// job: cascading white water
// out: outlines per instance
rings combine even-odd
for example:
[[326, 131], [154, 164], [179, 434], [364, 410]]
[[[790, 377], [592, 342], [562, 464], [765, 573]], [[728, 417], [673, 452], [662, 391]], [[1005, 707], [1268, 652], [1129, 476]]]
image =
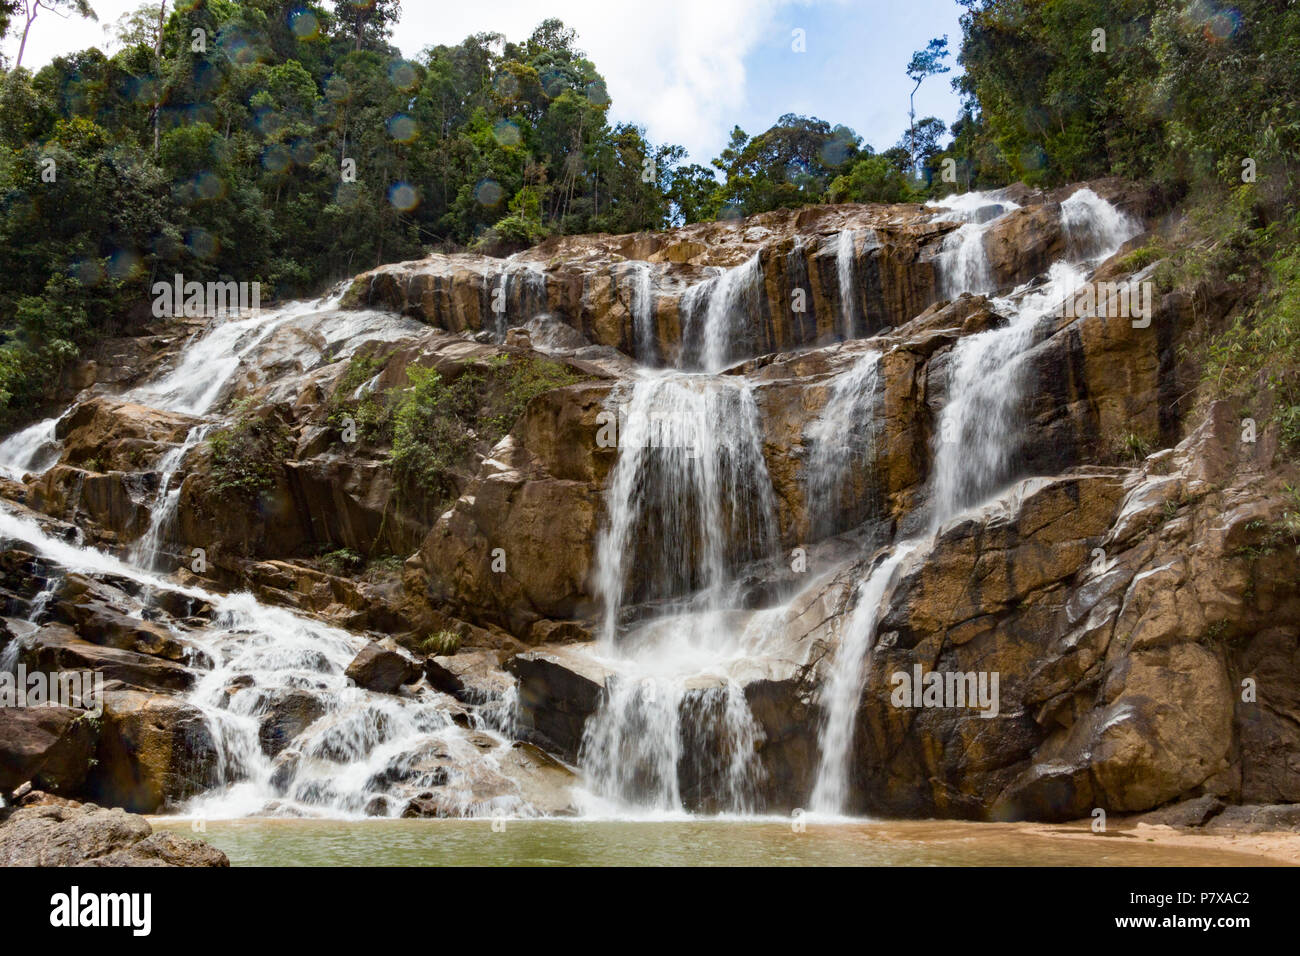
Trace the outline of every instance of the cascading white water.
[[205, 415], [217, 401], [245, 358], [277, 329], [298, 315], [314, 310], [314, 303], [295, 303], [289, 307], [261, 312], [247, 317], [229, 319], [214, 325], [185, 349], [176, 368], [156, 382], [151, 382], [130, 391], [124, 397], [134, 402], [163, 410], [192, 415]]
[[[588, 720], [580, 758], [589, 786], [599, 798], [661, 811], [683, 810], [682, 774], [701, 780], [712, 806], [739, 812], [752, 807], [756, 777], [755, 743], [758, 733], [741, 689], [728, 672], [728, 663], [744, 655], [727, 620], [734, 572], [747, 561], [772, 555], [776, 542], [775, 502], [761, 447], [757, 408], [747, 382], [723, 377], [662, 373], [645, 375], [612, 399], [619, 411], [619, 455], [606, 491], [607, 521], [597, 543], [596, 590], [604, 608], [601, 661], [614, 672], [598, 712]], [[622, 635], [618, 623], [634, 577], [633, 601], [656, 600], [661, 616]], [[721, 759], [700, 763], [706, 753]], [[705, 674], [712, 686], [699, 686]]]
[[[394, 816], [410, 794], [436, 786], [447, 812], [475, 815], [534, 813], [499, 767], [510, 743], [484, 721], [471, 733], [453, 723], [445, 698], [421, 685], [402, 695], [377, 694], [352, 685], [343, 672], [367, 640], [283, 609], [262, 605], [249, 594], [221, 595], [178, 585], [97, 550], [50, 538], [35, 524], [0, 505], [0, 537], [22, 541], [41, 556], [71, 571], [115, 576], [141, 583], [147, 593], [169, 590], [205, 602], [213, 607], [212, 624], [198, 631], [171, 629], [179, 639], [196, 643], [214, 663], [185, 699], [203, 712], [219, 758], [212, 789], [189, 802], [182, 811], [216, 819], [258, 814], [355, 816]], [[289, 741], [285, 750], [298, 756], [277, 763], [263, 749], [260, 733], [263, 716], [292, 694], [310, 699], [318, 716]]]
[[[546, 279], [539, 266], [535, 263], [518, 261], [514, 255], [506, 260], [494, 287], [489, 287], [487, 300], [493, 316], [493, 331], [497, 342], [504, 342], [509, 328], [523, 326], [532, 318], [546, 310], [547, 300]], [[511, 303], [512, 297], [516, 300], [517, 309]]]
[[178, 475], [188, 454], [203, 441], [215, 426], [211, 424], [204, 424], [190, 429], [183, 443], [167, 452], [158, 462], [159, 488], [150, 512], [150, 524], [144, 535], [133, 545], [130, 554], [131, 562], [147, 570], [158, 570], [163, 548], [176, 517], [181, 491], [181, 482]]
[[61, 444], [56, 437], [57, 418], [50, 418], [35, 423], [21, 430], [0, 443], [0, 473], [15, 480], [19, 480], [27, 473], [41, 473], [56, 463], [61, 453]]
[[865, 669], [875, 638], [878, 621], [897, 570], [915, 548], [914, 543], [901, 544], [860, 582], [856, 590], [856, 603], [842, 630], [830, 673], [820, 692], [823, 720], [820, 736], [821, 755], [811, 801], [813, 810], [821, 813], [840, 814], [849, 810], [852, 754], [859, 702], [866, 679]]
[[1052, 264], [1045, 284], [1032, 290], [1019, 289], [994, 303], [997, 310], [1011, 317], [1006, 326], [963, 338], [952, 352], [947, 401], [939, 417], [934, 450], [934, 471], [931, 512], [934, 525], [987, 498], [1014, 476], [1015, 460], [1023, 430], [1022, 409], [1031, 346], [1037, 341], [1041, 320], [1056, 311], [1080, 287], [1093, 267], [1138, 231], [1140, 227], [1088, 189], [1078, 190], [1061, 204], [1068, 249], [1076, 249], [1083, 258]]
[[937, 263], [942, 295], [949, 300], [963, 293], [984, 294], [995, 291], [995, 284], [984, 243], [989, 228], [1007, 212], [1019, 208], [1017, 204], [994, 193], [973, 192], [944, 198], [926, 205], [943, 210], [934, 217], [935, 221], [959, 221], [964, 224], [945, 238]]
[[740, 265], [724, 271], [690, 288], [682, 298], [684, 350], [687, 344], [696, 351], [696, 366], [706, 372], [719, 372], [736, 359], [752, 353], [755, 319], [759, 312], [763, 290], [763, 273], [759, 256], [755, 254]]
[[655, 322], [655, 297], [652, 272], [649, 263], [638, 262], [633, 264], [633, 281], [631, 299], [631, 307], [635, 340], [636, 359], [643, 365], [657, 365], [657, 352]]
[[839, 517], [847, 515], [848, 524], [859, 524], [866, 516], [858, 505], [870, 504], [854, 495], [853, 477], [870, 465], [875, 453], [880, 380], [880, 353], [872, 351], [860, 355], [849, 368], [834, 378], [829, 387], [829, 396], [821, 414], [807, 430], [806, 437], [812, 447], [805, 473], [806, 500], [810, 527], [814, 540], [835, 532]]
[[772, 488], [760, 442], [761, 429], [752, 391], [744, 379], [653, 372], [612, 393], [610, 410], [617, 413], [619, 456], [610, 478], [606, 497], [608, 518], [596, 545], [596, 591], [605, 611], [602, 638], [612, 647], [631, 569], [635, 568], [646, 590], [640, 598], [664, 598], [698, 591], [708, 604], [715, 604], [735, 567], [746, 560], [771, 553], [775, 537], [775, 507]]
[[[261, 814], [353, 816], [397, 814], [411, 795], [433, 790], [444, 813], [470, 815], [535, 813], [501, 765], [511, 741], [501, 733], [513, 719], [514, 687], [470, 712], [470, 729], [455, 724], [451, 714], [460, 707], [422, 683], [397, 695], [373, 693], [353, 685], [343, 672], [368, 640], [283, 609], [262, 605], [247, 593], [224, 596], [178, 585], [152, 572], [175, 514], [185, 458], [221, 420], [214, 419], [191, 428], [184, 443], [168, 451], [157, 464], [161, 479], [148, 530], [123, 561], [99, 551], [52, 538], [0, 502], [0, 537], [21, 541], [63, 570], [125, 578], [142, 584], [141, 603], [166, 590], [203, 601], [215, 608], [210, 625], [193, 630], [167, 624], [177, 638], [196, 644], [212, 664], [185, 699], [203, 712], [218, 758], [212, 789], [189, 802], [183, 811], [216, 818]], [[362, 341], [385, 340], [420, 328], [417, 323], [371, 313], [337, 313], [338, 295], [314, 302], [292, 304], [248, 318], [219, 322], [187, 344], [174, 371], [128, 392], [125, 398], [171, 411], [205, 416], [224, 398], [238, 372], [248, 373], [255, 356], [275, 364], [293, 360], [305, 367], [345, 355]], [[267, 752], [262, 740], [265, 717], [286, 705], [306, 707], [315, 717], [285, 741], [278, 761]], [[14, 457], [0, 460], [0, 465], [17, 470], [28, 441], [0, 445]], [[33, 620], [39, 619], [57, 581], [53, 578], [33, 607]], [[21, 640], [5, 648], [5, 659], [17, 662]], [[142, 616], [144, 603], [126, 612]], [[41, 429], [53, 435], [53, 420]]]
[[855, 234], [850, 230], [846, 229], [839, 232], [836, 239], [836, 263], [839, 297], [841, 306], [840, 329], [842, 337], [846, 340], [853, 339], [857, 313], [856, 298], [856, 284], [854, 280], [855, 256]]

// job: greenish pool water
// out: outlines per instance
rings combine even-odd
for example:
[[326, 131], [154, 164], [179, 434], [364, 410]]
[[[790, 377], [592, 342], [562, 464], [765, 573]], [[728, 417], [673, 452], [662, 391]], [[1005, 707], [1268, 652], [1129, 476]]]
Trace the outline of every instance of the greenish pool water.
[[1039, 827], [923, 821], [876, 823], [808, 823], [804, 832], [796, 832], [789, 823], [711, 820], [659, 822], [555, 820], [507, 821], [475, 820], [381, 820], [365, 821], [253, 819], [207, 822], [199, 833], [188, 820], [153, 818], [153, 826], [187, 836], [200, 836], [225, 851], [234, 866], [561, 866], [624, 865], [639, 866], [934, 865], [1152, 866], [1275, 865], [1275, 861], [1222, 848], [1175, 846], [1150, 841], [1141, 831], [1094, 836], [1084, 827]]

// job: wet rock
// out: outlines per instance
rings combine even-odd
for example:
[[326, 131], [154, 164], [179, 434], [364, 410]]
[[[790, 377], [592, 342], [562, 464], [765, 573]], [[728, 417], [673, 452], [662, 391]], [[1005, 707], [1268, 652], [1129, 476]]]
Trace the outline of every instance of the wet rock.
[[41, 628], [29, 639], [20, 656], [30, 672], [38, 670], [49, 673], [64, 670], [90, 671], [102, 674], [106, 682], [116, 680], [139, 687], [174, 692], [186, 691], [194, 684], [194, 673], [182, 665], [163, 658], [96, 644], [82, 639], [66, 626], [54, 624]]
[[571, 763], [576, 763], [586, 720], [598, 708], [608, 674], [602, 667], [578, 653], [566, 652], [564, 647], [522, 653], [509, 659], [504, 666], [519, 682], [518, 720], [525, 738]]
[[270, 785], [277, 795], [283, 796], [288, 793], [301, 762], [301, 754], [295, 750], [284, 750], [275, 759], [270, 780]]
[[1220, 833], [1300, 832], [1300, 804], [1280, 805], [1247, 805], [1227, 807], [1204, 826], [1207, 832]]
[[462, 651], [454, 655], [430, 657], [424, 660], [424, 674], [430, 686], [454, 697], [463, 703], [480, 704], [506, 694], [514, 683], [512, 677], [501, 670], [498, 653], [490, 650]]
[[192, 658], [194, 650], [191, 645], [177, 638], [165, 627], [127, 614], [117, 609], [126, 603], [122, 594], [111, 587], [77, 574], [69, 574], [53, 595], [54, 616], [74, 628], [80, 638], [99, 645], [180, 662]]
[[259, 743], [266, 756], [275, 757], [283, 750], [300, 734], [325, 713], [325, 706], [317, 696], [301, 690], [289, 690], [277, 693], [267, 708], [259, 728]]
[[1201, 827], [1225, 809], [1225, 803], [1220, 799], [1212, 795], [1205, 795], [1177, 803], [1171, 806], [1143, 814], [1135, 818], [1132, 822], [1153, 825], [1161, 825], [1179, 828]]
[[87, 778], [84, 791], [100, 804], [123, 807], [134, 812], [151, 813], [216, 785], [219, 760], [217, 747], [202, 711], [170, 696], [135, 690], [117, 690], [104, 693], [104, 713], [95, 764]]
[[366, 689], [382, 693], [395, 693], [403, 685], [413, 683], [421, 677], [421, 669], [418, 664], [398, 652], [385, 648], [377, 642], [372, 642], [360, 651], [346, 670], [346, 676]]

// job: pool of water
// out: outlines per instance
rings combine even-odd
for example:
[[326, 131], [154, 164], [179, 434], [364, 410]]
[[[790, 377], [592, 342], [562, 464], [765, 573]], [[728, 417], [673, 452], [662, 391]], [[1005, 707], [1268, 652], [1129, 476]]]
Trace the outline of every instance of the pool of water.
[[1277, 865], [1275, 861], [1227, 849], [1166, 845], [1139, 831], [1092, 834], [1086, 826], [1034, 827], [1012, 824], [981, 824], [940, 821], [807, 823], [802, 828], [789, 822], [704, 820], [653, 822], [566, 820], [389, 820], [355, 821], [254, 818], [201, 823], [166, 817], [151, 820], [156, 828], [204, 838], [224, 851], [234, 866], [577, 866], [600, 865], [671, 866], [719, 865], [732, 866], [881, 865], [942, 866], [1209, 866]]

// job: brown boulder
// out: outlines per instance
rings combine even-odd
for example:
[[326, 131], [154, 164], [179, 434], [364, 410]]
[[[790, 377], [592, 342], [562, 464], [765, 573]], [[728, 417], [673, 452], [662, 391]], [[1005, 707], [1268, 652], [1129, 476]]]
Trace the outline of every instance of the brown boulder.
[[362, 649], [346, 669], [346, 676], [363, 688], [382, 693], [395, 693], [403, 685], [413, 683], [419, 679], [422, 672], [419, 665], [399, 652], [385, 648], [378, 642], [372, 642]]
[[134, 812], [152, 813], [218, 784], [219, 747], [201, 710], [172, 697], [135, 690], [111, 690], [105, 693], [103, 722], [95, 764], [87, 778], [85, 792], [103, 804], [123, 807]]
[[42, 706], [26, 707], [0, 706], [0, 794], [6, 794], [28, 780], [40, 790], [74, 794], [84, 780], [96, 746], [98, 733], [95, 721], [82, 711], [60, 706]]

